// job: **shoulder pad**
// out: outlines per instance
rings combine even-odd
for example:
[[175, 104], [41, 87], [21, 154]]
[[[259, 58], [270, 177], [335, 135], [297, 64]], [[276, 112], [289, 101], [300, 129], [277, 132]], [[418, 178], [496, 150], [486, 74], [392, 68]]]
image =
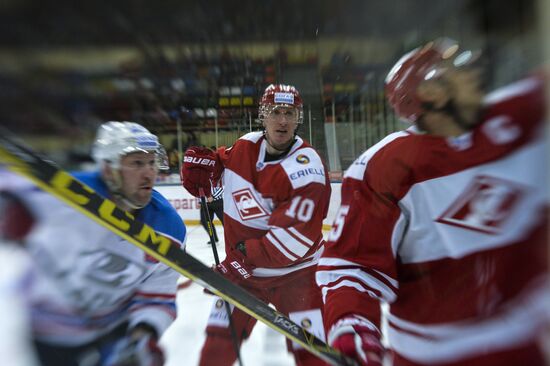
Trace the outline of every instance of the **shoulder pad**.
[[259, 141], [263, 135], [263, 132], [261, 131], [257, 131], [253, 132], [250, 132], [240, 137], [239, 140], [247, 140], [255, 143]]
[[287, 174], [293, 189], [296, 189], [307, 185], [314, 182], [326, 185], [326, 178], [324, 166], [320, 157], [314, 149], [309, 147], [305, 147], [297, 150], [284, 159], [281, 165]]
[[541, 81], [542, 80], [533, 77], [529, 78], [523, 79], [511, 84], [496, 90], [488, 94], [484, 99], [484, 105], [493, 105], [499, 103], [505, 102], [518, 97], [527, 95], [534, 92], [542, 92], [543, 85]]
[[351, 178], [359, 180], [363, 180], [366, 169], [369, 162], [377, 152], [390, 143], [395, 140], [402, 137], [410, 136], [411, 134], [407, 131], [400, 131], [391, 134], [382, 139], [382, 140], [367, 150], [362, 154], [355, 160], [344, 174], [344, 178]]

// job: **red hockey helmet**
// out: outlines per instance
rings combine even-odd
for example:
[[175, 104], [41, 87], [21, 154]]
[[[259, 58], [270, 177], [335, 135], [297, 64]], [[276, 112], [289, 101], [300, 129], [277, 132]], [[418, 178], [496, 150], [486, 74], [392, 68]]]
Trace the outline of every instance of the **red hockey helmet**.
[[281, 84], [270, 84], [265, 90], [260, 102], [259, 111], [259, 119], [262, 123], [264, 120], [275, 107], [283, 106], [284, 107], [293, 107], [297, 109], [298, 115], [297, 123], [303, 123], [303, 101], [298, 91], [294, 86]]
[[403, 56], [392, 68], [386, 77], [385, 84], [386, 95], [390, 105], [394, 108], [396, 114], [402, 119], [413, 124], [424, 111], [421, 101], [418, 98], [416, 92], [418, 87], [423, 81], [437, 78], [442, 76], [450, 69], [459, 67], [471, 64], [478, 54], [475, 54], [470, 51], [465, 51], [458, 54], [459, 45], [454, 41], [447, 38], [441, 38], [413, 50]]

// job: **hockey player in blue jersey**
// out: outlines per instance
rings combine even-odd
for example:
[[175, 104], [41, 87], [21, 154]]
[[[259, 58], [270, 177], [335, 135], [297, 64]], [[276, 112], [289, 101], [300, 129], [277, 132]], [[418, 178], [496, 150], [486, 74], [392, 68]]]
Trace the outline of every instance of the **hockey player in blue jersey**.
[[[31, 323], [35, 349], [42, 365], [148, 365], [163, 365], [164, 356], [156, 341], [176, 317], [175, 298], [178, 273], [152, 258], [138, 248], [26, 181], [26, 184], [12, 184], [4, 195], [4, 207], [11, 207], [10, 212], [26, 211], [27, 219], [11, 223], [3, 222], [4, 231], [23, 244], [34, 262], [34, 272], [28, 288], [28, 301], [31, 311]], [[100, 126], [92, 153], [99, 169], [95, 172], [77, 173], [73, 175], [101, 195], [114, 201], [118, 207], [129, 212], [138, 220], [181, 243], [183, 249], [186, 233], [185, 226], [176, 211], [162, 195], [153, 189], [158, 172], [160, 145], [156, 136], [140, 125], [130, 122], [109, 122]], [[24, 222], [28, 223], [22, 231], [17, 228]]]

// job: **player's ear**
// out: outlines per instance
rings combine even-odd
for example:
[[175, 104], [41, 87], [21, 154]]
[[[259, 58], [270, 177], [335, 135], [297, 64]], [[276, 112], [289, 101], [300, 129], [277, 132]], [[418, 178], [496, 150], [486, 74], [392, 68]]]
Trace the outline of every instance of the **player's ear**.
[[101, 174], [104, 179], [109, 180], [113, 178], [113, 170], [110, 164], [104, 163], [102, 163], [101, 166]]

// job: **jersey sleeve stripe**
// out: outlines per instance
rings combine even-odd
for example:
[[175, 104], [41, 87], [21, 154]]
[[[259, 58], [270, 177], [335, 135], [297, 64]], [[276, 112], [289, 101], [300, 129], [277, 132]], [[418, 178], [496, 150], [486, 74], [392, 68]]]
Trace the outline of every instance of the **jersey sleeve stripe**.
[[288, 231], [303, 242], [305, 246], [306, 244], [309, 248], [310, 247], [314, 244], [314, 242], [299, 232], [296, 228], [292, 227], [288, 228]]
[[298, 257], [302, 257], [309, 251], [310, 247], [300, 240], [297, 239], [291, 235], [289, 233], [287, 230], [280, 228], [276, 228], [271, 230], [271, 232], [276, 239], [281, 243], [284, 243], [285, 247], [295, 255]]
[[526, 341], [540, 337], [541, 319], [546, 319], [550, 300], [547, 289], [547, 283], [540, 288], [528, 290], [526, 297], [505, 307], [496, 316], [485, 319], [476, 319], [465, 321], [431, 324], [415, 323], [387, 312], [388, 322], [388, 333], [389, 341], [397, 352], [410, 358], [414, 361], [423, 364], [432, 362], [445, 363], [450, 357], [463, 357], [467, 355], [475, 355], [481, 349], [498, 348], [505, 349], [517, 345], [518, 338]]
[[164, 312], [170, 315], [171, 316], [175, 317], [177, 313], [176, 310], [176, 304], [151, 303], [148, 302], [146, 303], [135, 302], [130, 308], [130, 312], [136, 312], [140, 310], [156, 310]]
[[137, 293], [136, 291], [136, 296], [142, 297], [145, 298], [158, 298], [159, 300], [162, 299], [171, 299], [171, 300], [175, 299], [175, 294], [167, 293], [149, 293], [138, 291]]
[[292, 253], [281, 243], [274, 237], [269, 232], [266, 236], [266, 239], [277, 249], [290, 260], [293, 261], [297, 260], [299, 257]]
[[[319, 267], [333, 267], [356, 268], [362, 268], [365, 267], [360, 264], [343, 259], [330, 257], [322, 257], [319, 262]], [[398, 281], [384, 273], [376, 270], [372, 269], [376, 275], [381, 277], [388, 282], [388, 285], [398, 289]]]
[[355, 281], [345, 280], [341, 282], [340, 282], [334, 286], [321, 286], [321, 290], [322, 294], [323, 302], [326, 303], [326, 297], [329, 291], [339, 289], [337, 288], [345, 287], [349, 287], [354, 288], [359, 291], [362, 292], [366, 292], [373, 297], [376, 298], [373, 293], [364, 287], [359, 283]]
[[335, 288], [339, 287], [339, 284], [343, 282], [356, 282], [362, 286], [368, 292], [370, 296], [377, 299], [381, 299], [383, 298], [382, 293], [378, 290], [371, 287], [365, 286], [365, 284], [361, 281], [356, 278], [347, 276], [342, 276], [337, 280], [333, 282], [328, 286], [325, 287], [330, 288]]
[[356, 279], [368, 288], [369, 288], [375, 291], [379, 291], [384, 301], [391, 303], [395, 300], [396, 296], [395, 290], [377, 277], [360, 270], [361, 269], [341, 269], [328, 271], [318, 268], [317, 275], [317, 279], [321, 285], [328, 285], [339, 280], [344, 277]]

